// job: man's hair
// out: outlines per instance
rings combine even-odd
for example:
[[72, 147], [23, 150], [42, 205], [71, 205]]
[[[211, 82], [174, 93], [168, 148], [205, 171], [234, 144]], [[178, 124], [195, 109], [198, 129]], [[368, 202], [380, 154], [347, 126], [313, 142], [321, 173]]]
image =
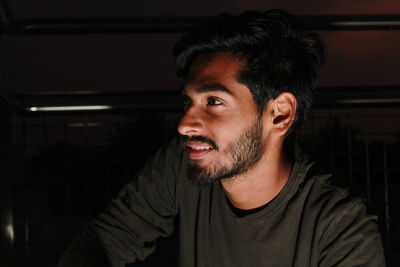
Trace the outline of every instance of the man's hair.
[[185, 78], [189, 71], [191, 63], [202, 55], [218, 52], [227, 52], [245, 61], [244, 66], [237, 77], [238, 81], [246, 85], [250, 90], [261, 115], [268, 101], [276, 97], [283, 92], [290, 92], [297, 98], [297, 109], [292, 128], [300, 126], [304, 121], [308, 112], [311, 108], [313, 91], [320, 67], [324, 59], [322, 44], [317, 35], [303, 32], [297, 29], [297, 26], [288, 15], [278, 10], [272, 10], [264, 13], [255, 11], [248, 11], [237, 16], [222, 14], [214, 20], [194, 28], [180, 39], [175, 46], [173, 51], [176, 61], [176, 69], [179, 77]]

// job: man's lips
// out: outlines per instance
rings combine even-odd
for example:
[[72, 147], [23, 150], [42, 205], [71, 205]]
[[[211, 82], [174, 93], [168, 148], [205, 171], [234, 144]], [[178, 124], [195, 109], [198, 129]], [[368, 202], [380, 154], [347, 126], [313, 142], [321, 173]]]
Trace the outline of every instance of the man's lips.
[[189, 158], [194, 159], [198, 159], [202, 157], [210, 152], [214, 149], [212, 145], [208, 143], [199, 141], [188, 141], [186, 145], [188, 147], [189, 151], [188, 150]]

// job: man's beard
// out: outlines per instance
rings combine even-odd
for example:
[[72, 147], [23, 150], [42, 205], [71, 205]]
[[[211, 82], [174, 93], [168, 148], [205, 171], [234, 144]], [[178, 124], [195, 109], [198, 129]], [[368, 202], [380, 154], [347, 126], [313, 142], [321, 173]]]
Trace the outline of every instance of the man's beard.
[[261, 121], [258, 117], [256, 121], [249, 129], [246, 130], [233, 142], [223, 151], [218, 151], [218, 148], [214, 141], [202, 136], [195, 136], [189, 139], [192, 140], [204, 141], [210, 144], [218, 153], [225, 154], [229, 157], [231, 162], [226, 164], [223, 163], [217, 159], [213, 162], [209, 163], [209, 166], [201, 167], [199, 160], [189, 160], [187, 168], [187, 173], [190, 180], [196, 185], [200, 187], [211, 184], [222, 179], [231, 178], [244, 173], [251, 169], [261, 158], [263, 147], [261, 140], [262, 136], [262, 128]]

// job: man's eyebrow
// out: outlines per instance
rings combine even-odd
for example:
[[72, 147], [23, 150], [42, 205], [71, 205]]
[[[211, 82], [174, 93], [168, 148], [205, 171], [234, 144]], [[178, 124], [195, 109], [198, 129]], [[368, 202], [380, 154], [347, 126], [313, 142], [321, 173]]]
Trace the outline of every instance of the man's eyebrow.
[[[214, 84], [209, 84], [198, 86], [200, 87], [195, 87], [194, 90], [197, 93], [216, 92], [221, 92], [226, 93], [230, 95], [233, 95], [233, 93], [223, 85], [216, 83], [212, 83]], [[186, 94], [186, 90], [184, 86], [183, 85], [182, 92], [184, 94]]]

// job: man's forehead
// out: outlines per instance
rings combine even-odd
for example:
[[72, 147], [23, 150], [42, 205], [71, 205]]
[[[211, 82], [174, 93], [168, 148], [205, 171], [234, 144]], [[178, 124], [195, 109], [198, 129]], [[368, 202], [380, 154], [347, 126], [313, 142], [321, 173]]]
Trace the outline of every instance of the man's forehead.
[[191, 65], [188, 74], [184, 80], [183, 79], [182, 91], [194, 91], [198, 93], [213, 91], [218, 91], [230, 94], [233, 92], [226, 85], [226, 80], [233, 81], [240, 83], [238, 77], [242, 68], [243, 61], [231, 54], [219, 52], [206, 55], [196, 58]]
[[215, 52], [213, 53], [207, 54], [199, 56], [192, 60], [189, 69], [188, 74], [185, 80], [190, 81], [195, 80], [199, 78], [198, 76], [207, 76], [203, 78], [209, 78], [213, 77], [215, 73], [222, 74], [230, 72], [237, 72], [241, 69], [244, 64], [244, 60], [241, 58], [231, 53], [223, 52]]
[[203, 93], [212, 92], [220, 92], [225, 93], [231, 95], [233, 95], [232, 91], [223, 85], [218, 83], [214, 83], [196, 84], [197, 83], [191, 84], [189, 83], [182, 87], [182, 93], [184, 94], [188, 94], [188, 92], [191, 92], [199, 94]]

